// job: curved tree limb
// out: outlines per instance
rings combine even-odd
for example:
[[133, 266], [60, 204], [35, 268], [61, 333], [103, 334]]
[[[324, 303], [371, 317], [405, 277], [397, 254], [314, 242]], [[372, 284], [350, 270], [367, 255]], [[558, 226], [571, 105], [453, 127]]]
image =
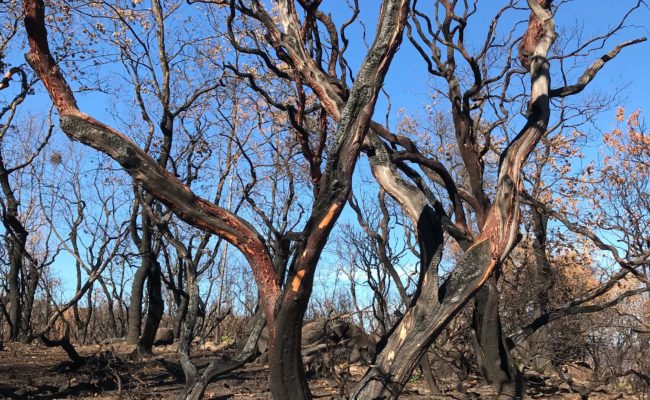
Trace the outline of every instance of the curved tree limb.
[[552, 89], [549, 93], [550, 97], [565, 97], [580, 93], [595, 77], [599, 71], [603, 68], [606, 63], [616, 57], [622, 49], [629, 46], [647, 41], [647, 37], [643, 37], [624, 42], [618, 45], [612, 50], [593, 62], [582, 74], [577, 83], [559, 88]]
[[[230, 212], [195, 195], [189, 188], [159, 165], [156, 161], [126, 136], [79, 110], [74, 94], [50, 53], [44, 19], [44, 4], [37, 0], [24, 0], [25, 24], [29, 40], [30, 49], [25, 57], [43, 83], [60, 115], [62, 130], [71, 138], [105, 153], [118, 162], [135, 181], [156, 197], [187, 223], [218, 235], [231, 243], [242, 252], [251, 266], [263, 297], [268, 300], [265, 309], [272, 310], [279, 293], [279, 286], [269, 253], [261, 236], [252, 225]], [[266, 317], [272, 318], [272, 313]]]

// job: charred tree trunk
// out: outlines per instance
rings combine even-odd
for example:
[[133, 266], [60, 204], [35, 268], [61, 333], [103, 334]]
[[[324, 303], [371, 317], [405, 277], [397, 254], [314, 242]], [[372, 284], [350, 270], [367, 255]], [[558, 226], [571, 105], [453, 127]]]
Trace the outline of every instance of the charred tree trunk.
[[15, 240], [9, 237], [8, 242], [9, 252], [10, 258], [8, 278], [9, 296], [9, 305], [8, 310], [9, 316], [10, 334], [9, 336], [10, 340], [16, 340], [19, 338], [20, 328], [21, 303], [20, 286], [20, 275], [22, 260], [22, 256], [16, 248]]
[[[139, 212], [144, 216], [144, 211], [140, 211], [140, 202], [137, 196], [137, 188], [134, 192], [136, 196], [131, 216], [130, 225], [130, 232], [133, 241], [140, 251], [141, 257], [141, 263], [133, 277], [131, 288], [129, 308], [128, 309], [128, 331], [126, 339], [128, 344], [137, 344], [141, 335], [142, 329], [142, 311], [144, 296], [144, 287], [148, 273], [149, 267], [149, 259], [143, 254], [143, 248], [142, 239], [138, 233], [138, 228], [137, 221]], [[149, 234], [149, 227], [142, 224], [142, 235], [145, 239]]]
[[[475, 347], [480, 368], [486, 380], [494, 386], [499, 392], [519, 398], [525, 396], [525, 390], [523, 378], [509, 353], [501, 327], [499, 314], [497, 280], [498, 266], [486, 285], [480, 289], [475, 299], [475, 305], [473, 321], [474, 332], [476, 336]], [[528, 27], [519, 47], [519, 58], [523, 66], [530, 71], [533, 86], [537, 78], [550, 79], [545, 76], [548, 72], [548, 63], [545, 53], [540, 61], [539, 44], [548, 38], [548, 21], [542, 18], [553, 18], [546, 15], [550, 9], [551, 1], [543, 0], [528, 0], [531, 10]], [[548, 86], [543, 97], [531, 100], [531, 111], [535, 111], [533, 101], [545, 102], [544, 108], [548, 108]], [[545, 73], [539, 77], [535, 75], [539, 73]], [[549, 81], [540, 83], [548, 85]], [[534, 65], [533, 60], [538, 64]]]
[[308, 302], [308, 295], [303, 294], [302, 296], [296, 296], [284, 304], [276, 316], [276, 322], [268, 329], [269, 339], [268, 349], [269, 357], [269, 381], [272, 394], [274, 399], [311, 399], [311, 394], [306, 380], [301, 351], [302, 325], [303, 318]]
[[[188, 293], [187, 312], [185, 322], [182, 326], [179, 347], [180, 360], [185, 376], [185, 387], [180, 396], [180, 399], [191, 399], [197, 388], [198, 372], [195, 366], [191, 363], [190, 358], [191, 344], [195, 334], [196, 323], [198, 318], [199, 306], [199, 288], [196, 279], [196, 268], [194, 264], [186, 263], [185, 265], [188, 270], [187, 277], [187, 289]], [[202, 397], [203, 391], [200, 394]]]
[[[393, 332], [388, 338], [374, 361], [373, 366], [359, 384], [353, 399], [394, 399], [401, 393], [418, 361], [425, 355], [426, 351], [442, 331], [447, 322], [457, 314], [473, 292], [472, 287], [478, 287], [484, 278], [483, 272], [493, 263], [490, 243], [485, 240], [466, 251], [461, 264], [438, 292], [437, 282], [434, 276], [435, 270], [429, 271], [422, 287], [422, 295], [408, 311], [405, 316], [396, 326]], [[438, 302], [438, 297], [451, 299], [443, 303]], [[467, 281], [473, 283], [468, 286]]]
[[147, 283], [148, 303], [147, 314], [143, 331], [137, 346], [137, 350], [140, 354], [144, 354], [148, 355], [152, 354], [152, 348], [156, 334], [164, 313], [164, 302], [162, 296], [161, 271], [159, 262], [155, 259], [149, 260], [149, 266], [147, 278]]
[[33, 259], [29, 263], [29, 272], [27, 276], [27, 284], [25, 289], [21, 322], [20, 338], [23, 343], [26, 343], [30, 341], [32, 330], [32, 316], [35, 296], [38, 285], [38, 281], [40, 276], [37, 266], [33, 264]]
[[423, 370], [427, 367], [426, 353], [435, 338], [428, 335], [429, 320], [432, 316], [430, 310], [438, 307], [438, 283], [437, 268], [442, 254], [443, 234], [439, 213], [432, 208], [423, 193], [402, 179], [391, 162], [388, 151], [375, 135], [371, 134], [366, 138], [369, 149], [368, 154], [373, 174], [384, 190], [397, 201], [409, 217], [415, 228], [420, 251], [420, 273], [418, 289], [409, 302], [405, 315], [393, 328], [389, 335], [378, 344], [379, 351], [369, 371], [358, 385], [354, 397], [359, 399], [396, 398], [406, 384], [412, 371], [420, 362], [424, 361]]
[[[10, 179], [10, 174], [26, 167], [33, 161], [28, 161], [21, 166], [7, 167], [1, 151], [0, 152], [0, 188], [2, 196], [0, 196], [0, 222], [4, 228], [4, 244], [9, 264], [9, 269], [6, 275], [9, 307], [2, 303], [2, 313], [7, 319], [9, 326], [9, 339], [13, 341], [20, 339], [24, 340], [29, 333], [30, 326], [24, 326], [25, 319], [21, 318], [24, 306], [23, 291], [23, 281], [30, 277], [25, 277], [24, 263], [26, 259], [31, 260], [26, 248], [28, 233], [19, 215], [20, 198], [16, 198]], [[32, 89], [32, 84], [27, 82], [27, 76], [21, 67], [12, 67], [5, 73], [0, 86], [0, 90], [8, 88], [15, 74], [21, 76], [21, 90], [9, 101], [2, 100], [4, 105], [0, 113], [0, 117], [8, 116], [0, 126], [0, 144], [15, 115], [16, 107], [23, 102]], [[30, 313], [27, 322], [31, 326], [31, 305], [33, 299], [28, 304]], [[43, 144], [36, 152], [37, 155], [49, 139], [49, 135]]]
[[142, 307], [144, 295], [144, 286], [148, 270], [147, 262], [143, 260], [140, 266], [137, 270], [133, 278], [130, 297], [130, 302], [128, 312], [128, 324], [127, 343], [132, 344], [137, 344], [141, 334], [142, 312]]
[[474, 337], [474, 346], [480, 370], [484, 378], [496, 389], [499, 394], [512, 398], [523, 398], [525, 394], [525, 383], [522, 375], [511, 356], [504, 337], [499, 315], [499, 295], [497, 285], [498, 277], [493, 273], [485, 285], [476, 293], [472, 323]]
[[[292, 269], [294, 277], [291, 281], [291, 287], [284, 287], [284, 296], [293, 298], [288, 302], [282, 301], [282, 306], [276, 313], [274, 323], [268, 325], [268, 341], [269, 381], [274, 399], [306, 399], [311, 398], [311, 393], [307, 384], [302, 358], [302, 322], [307, 307], [310, 291], [300, 291], [302, 280], [310, 278], [303, 276], [295, 280], [300, 275], [295, 273], [295, 264]], [[280, 239], [273, 242], [274, 254], [274, 269], [282, 281], [286, 273], [290, 255], [290, 241]], [[306, 283], [307, 287], [311, 288], [310, 284]], [[301, 254], [298, 250], [295, 254]]]
[[93, 290], [94, 283], [91, 283], [86, 293], [87, 301], [87, 306], [86, 311], [81, 320], [81, 333], [80, 335], [82, 344], [87, 344], [89, 329], [92, 318], [94, 311]]
[[22, 251], [20, 251], [20, 246], [17, 242], [22, 239], [13, 238], [11, 232], [7, 238], [9, 253], [9, 272], [7, 277], [9, 292], [9, 308], [8, 306], [10, 332], [9, 336], [10, 340], [18, 340], [20, 336], [21, 316], [20, 274], [22, 270]]
[[[311, 294], [316, 266], [329, 235], [340, 215], [350, 193], [352, 177], [364, 138], [367, 133], [376, 102], [378, 93], [393, 57], [402, 39], [410, 2], [403, 0], [387, 0], [382, 3], [375, 39], [362, 64], [343, 107], [336, 99], [322, 97], [321, 101], [337, 116], [338, 126], [326, 165], [325, 173], [320, 177], [315, 193], [312, 215], [305, 227], [305, 238], [300, 244], [293, 260], [288, 283], [275, 309], [274, 318], [269, 321], [269, 379], [271, 392], [275, 399], [290, 399], [295, 400], [310, 399], [311, 395], [305, 378], [301, 352], [302, 321]], [[314, 78], [313, 71], [305, 71], [304, 78], [318, 93], [330, 93], [325, 82]], [[285, 26], [287, 38], [286, 43], [302, 43], [301, 29], [292, 22]], [[303, 47], [284, 47], [299, 65], [304, 65], [308, 57]], [[284, 21], [297, 21], [297, 11], [288, 3], [280, 7], [280, 12]]]
[[[363, 215], [358, 205], [354, 199], [350, 199], [349, 203], [356, 213], [358, 222], [366, 232], [376, 243], [375, 249], [378, 257], [381, 263], [382, 268], [386, 270], [391, 277], [395, 284], [402, 301], [403, 306], [408, 308], [411, 303], [411, 299], [402, 283], [401, 279], [389, 257], [386, 250], [388, 244], [384, 238], [376, 231], [371, 228], [363, 219]], [[381, 175], [380, 169], [384, 167], [390, 168], [388, 154], [387, 150], [383, 148], [381, 142], [379, 142], [372, 132], [366, 140], [370, 151], [367, 151], [371, 165], [374, 171]], [[431, 394], [439, 394], [440, 392], [434, 378], [429, 359], [426, 353], [419, 362], [420, 369]], [[385, 191], [382, 191], [379, 196], [379, 205], [384, 217], [382, 222], [381, 230], [388, 230], [388, 217], [389, 213], [385, 203]], [[405, 186], [405, 195], [412, 191], [417, 189]], [[388, 333], [388, 329], [384, 329], [384, 324], [381, 325], [382, 331], [381, 335], [384, 336]], [[380, 184], [387, 185], [389, 181], [385, 178], [380, 180]], [[351, 287], [354, 291], [354, 283]], [[381, 294], [375, 293], [375, 297]], [[395, 179], [395, 183], [400, 182]]]
[[[132, 237], [140, 252], [141, 264], [135, 274], [132, 287], [131, 300], [129, 308], [129, 333], [127, 337], [127, 342], [138, 344], [132, 355], [137, 358], [143, 355], [152, 355], [152, 348], [156, 333], [164, 312], [164, 302], [162, 296], [162, 286], [161, 267], [157, 257], [158, 252], [154, 246], [154, 228], [149, 213], [155, 201], [148, 194], [140, 211], [141, 219], [141, 235], [137, 235], [137, 225], [135, 220], [137, 212], [132, 215], [131, 222]], [[144, 288], [145, 282], [147, 287], [147, 313], [144, 326], [142, 330], [142, 306], [144, 298]], [[140, 203], [136, 201], [136, 208]]]
[[7, 281], [9, 292], [9, 305], [8, 310], [10, 331], [9, 340], [19, 340], [23, 331], [21, 317], [23, 304], [22, 300], [21, 275], [23, 274], [27, 239], [28, 233], [19, 218], [18, 209], [19, 203], [10, 184], [9, 177], [9, 173], [5, 167], [4, 161], [0, 153], [0, 186], [6, 200], [6, 207], [2, 215], [2, 223], [6, 231], [5, 240], [5, 244], [9, 258], [9, 270], [7, 276]]
[[181, 337], [182, 327], [184, 322], [187, 317], [189, 301], [184, 297], [182, 297], [176, 311], [176, 314], [174, 324], [174, 337], [177, 338]]
[[102, 277], [99, 277], [98, 279], [107, 301], [107, 311], [109, 319], [109, 325], [111, 336], [115, 338], [119, 336], [117, 322], [114, 310], [114, 306], [115, 302], [114, 299], [107, 286], [106, 283]]
[[[157, 258], [157, 252], [154, 248], [153, 228], [151, 219], [145, 208], [149, 208], [153, 203], [153, 198], [147, 197], [145, 200], [146, 205], [142, 207], [141, 217], [142, 225], [142, 232], [141, 237], [133, 236], [139, 247], [142, 263], [138, 272], [143, 268], [147, 287], [147, 295], [148, 303], [146, 319], [142, 333], [137, 342], [137, 346], [133, 354], [136, 359], [144, 355], [151, 355], [155, 336], [164, 312], [164, 304], [162, 296], [161, 267]], [[135, 317], [132, 322], [136, 323]], [[138, 276], [139, 280], [143, 276]], [[138, 293], [142, 298], [142, 293]]]
[[86, 358], [80, 355], [76, 350], [72, 344], [69, 339], [70, 333], [70, 329], [67, 324], [63, 337], [60, 339], [54, 340], [50, 339], [44, 334], [40, 335], [40, 339], [46, 347], [56, 347], [60, 346], [66, 353], [72, 362], [75, 369], [82, 366], [87, 362]]
[[[417, 362], [446, 325], [487, 280], [494, 270], [498, 268], [509, 253], [517, 239], [520, 216], [518, 194], [522, 187], [521, 170], [524, 162], [537, 143], [546, 132], [550, 115], [548, 94], [550, 78], [547, 54], [555, 38], [554, 24], [551, 13], [538, 5], [535, 0], [528, 0], [528, 4], [542, 29], [537, 41], [530, 69], [532, 86], [528, 120], [519, 134], [507, 147], [500, 158], [496, 198], [483, 219], [481, 233], [472, 246], [467, 249], [456, 267], [438, 291], [437, 270], [431, 269], [422, 282], [422, 298], [417, 298], [402, 320], [397, 325], [376, 358], [373, 365], [358, 385], [354, 399], [395, 399], [402, 390]], [[407, 212], [418, 232], [428, 224], [441, 222], [430, 218], [423, 218], [424, 208], [415, 201], [423, 196], [414, 191], [409, 197], [408, 190], [399, 180], [399, 176], [391, 171], [389, 165], [384, 165], [379, 168], [373, 168], [373, 174], [387, 192], [394, 196]], [[461, 101], [457, 97], [451, 101]]]

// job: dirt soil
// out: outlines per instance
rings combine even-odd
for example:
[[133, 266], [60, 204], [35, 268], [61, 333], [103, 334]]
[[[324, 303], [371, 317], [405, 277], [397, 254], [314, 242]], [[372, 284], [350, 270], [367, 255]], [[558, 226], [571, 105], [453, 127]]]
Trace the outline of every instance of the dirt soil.
[[[126, 361], [133, 347], [123, 343], [77, 347], [78, 352], [91, 361], [81, 368], [72, 368], [67, 355], [59, 348], [48, 348], [38, 344], [29, 345], [10, 343], [0, 353], [0, 399], [176, 399], [183, 386], [184, 377], [178, 362], [175, 346], [156, 347], [154, 356], [142, 362]], [[267, 379], [268, 367], [252, 362], [243, 369], [218, 378], [207, 387], [205, 399], [271, 399]], [[463, 385], [452, 382], [439, 382], [442, 395], [431, 395], [422, 379], [413, 378], [400, 399], [489, 399], [494, 397], [494, 392], [477, 379], [471, 379]], [[542, 381], [537, 383], [533, 380], [529, 384], [529, 395], [533, 398], [581, 399], [579, 394], [571, 393], [566, 384]], [[313, 376], [309, 383], [315, 399], [339, 399], [341, 388], [336, 380]], [[206, 349], [197, 349], [193, 361], [199, 367], [205, 367], [218, 354]], [[363, 367], [351, 367], [350, 377], [344, 380], [345, 390], [351, 390], [363, 373]], [[592, 393], [589, 399], [639, 399], [639, 396], [603, 393]]]

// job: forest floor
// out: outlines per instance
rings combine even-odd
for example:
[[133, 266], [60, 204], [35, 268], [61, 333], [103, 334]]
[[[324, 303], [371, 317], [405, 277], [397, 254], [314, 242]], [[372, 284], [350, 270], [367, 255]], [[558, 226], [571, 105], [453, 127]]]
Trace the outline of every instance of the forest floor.
[[[125, 361], [132, 347], [122, 343], [109, 345], [79, 346], [76, 351], [91, 361], [81, 368], [71, 369], [68, 357], [61, 348], [48, 348], [38, 344], [25, 345], [10, 342], [0, 354], [0, 399], [139, 399], [176, 399], [182, 389], [184, 377], [179, 365], [175, 345], [156, 347], [153, 357], [138, 363]], [[267, 379], [268, 367], [255, 363], [250, 363], [244, 368], [221, 377], [210, 384], [206, 391], [205, 399], [271, 399]], [[494, 391], [476, 379], [470, 379], [462, 385], [452, 382], [439, 382], [444, 394], [436, 396], [430, 394], [423, 380], [414, 380], [407, 387], [400, 399], [489, 399], [494, 397]], [[567, 385], [552, 379], [544, 379], [535, 384], [529, 383], [529, 395], [533, 398], [581, 399], [579, 394], [571, 393]], [[338, 399], [339, 386], [336, 379], [310, 378], [310, 387], [316, 399]], [[590, 394], [589, 399], [641, 399], [640, 395], [601, 392]], [[195, 352], [194, 362], [197, 367], [204, 367], [216, 356], [214, 352], [203, 349]], [[349, 391], [364, 372], [362, 368], [352, 366], [346, 385]]]

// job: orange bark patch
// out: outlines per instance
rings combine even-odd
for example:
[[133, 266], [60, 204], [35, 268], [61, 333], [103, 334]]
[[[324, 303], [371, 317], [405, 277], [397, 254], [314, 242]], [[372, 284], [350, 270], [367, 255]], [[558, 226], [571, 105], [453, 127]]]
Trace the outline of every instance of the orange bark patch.
[[491, 262], [490, 261], [490, 266], [486, 269], [479, 282], [477, 286], [475, 287], [480, 288], [485, 284], [485, 283], [493, 270], [496, 264], [495, 260], [493, 258]]
[[299, 290], [302, 280], [305, 274], [305, 270], [303, 269], [298, 271], [297, 271], [291, 283], [292, 291], [296, 292]]
[[[534, 13], [531, 12], [529, 19], [529, 23], [527, 31], [525, 33], [519, 46], [519, 59], [521, 63], [527, 70], [530, 69], [531, 58], [543, 34], [543, 29], [541, 21], [538, 20]], [[548, 0], [537, 0], [537, 3], [542, 7], [549, 10], [552, 1]]]
[[318, 226], [319, 229], [322, 229], [326, 227], [331, 221], [336, 211], [339, 207], [339, 205], [337, 204], [333, 204], [330, 208], [325, 216], [321, 221]]

